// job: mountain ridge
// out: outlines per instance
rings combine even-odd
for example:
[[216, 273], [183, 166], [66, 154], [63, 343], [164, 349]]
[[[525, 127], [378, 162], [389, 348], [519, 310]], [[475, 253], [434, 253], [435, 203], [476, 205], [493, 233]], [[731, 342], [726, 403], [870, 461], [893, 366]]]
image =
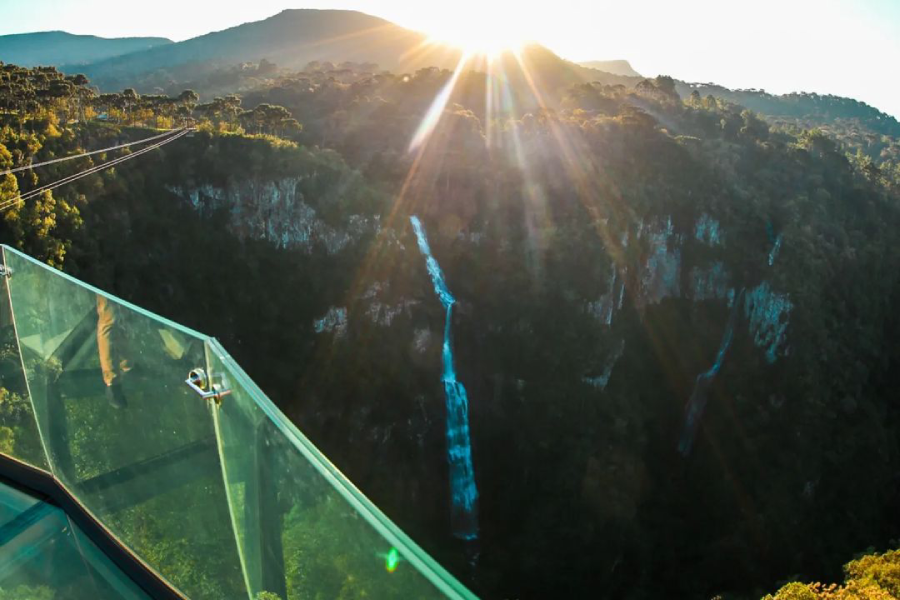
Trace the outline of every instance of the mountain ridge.
[[173, 43], [170, 39], [162, 37], [132, 37], [110, 38], [92, 35], [75, 34], [59, 30], [0, 35], [0, 61], [26, 66], [51, 65], [58, 66], [64, 64], [75, 66]]
[[[56, 62], [45, 55], [38, 63], [58, 65], [66, 73], [84, 72], [103, 92], [133, 87], [143, 93], [177, 92], [176, 88], [194, 87], [203, 95], [215, 95], [223, 91], [207, 82], [219, 70], [240, 68], [242, 64], [265, 60], [288, 72], [301, 70], [310, 62], [351, 62], [377, 65], [377, 69], [409, 74], [424, 67], [455, 69], [463, 52], [459, 48], [430, 42], [425, 34], [402, 27], [385, 19], [359, 11], [330, 9], [286, 9], [265, 19], [245, 23], [178, 42], [172, 42], [163, 38], [121, 38], [139, 42], [94, 60], [71, 60], [72, 52], [56, 50]], [[835, 97], [823, 103], [816, 94], [771, 95], [755, 90], [733, 90], [714, 84], [694, 84], [676, 80], [677, 92], [686, 100], [694, 90], [719, 97], [776, 119], [789, 118], [806, 127], [828, 125], [850, 113], [874, 132], [898, 135], [900, 127], [892, 116], [848, 98]], [[539, 68], [534, 79], [552, 81], [559, 85], [595, 82], [633, 87], [645, 79], [625, 60], [575, 62], [561, 58], [542, 46], [540, 52], [530, 51], [529, 68]], [[0, 36], [0, 60], [24, 65], [35, 64], [34, 60], [17, 60], [15, 55], [3, 51], [3, 42], [16, 36]], [[68, 38], [106, 40], [95, 36], [75, 36], [61, 32], [41, 32], [22, 36], [62, 35]], [[476, 60], [468, 68], [484, 70], [481, 62]]]
[[[113, 57], [87, 66], [84, 72], [102, 88], [115, 88], [123, 79], [154, 71], [172, 72], [175, 68], [188, 74], [241, 62], [267, 60], [287, 68], [299, 68], [315, 60], [373, 62], [385, 69], [395, 69], [405, 62], [403, 58], [410, 50], [425, 45], [426, 35], [405, 29], [386, 20], [357, 11], [306, 9], [287, 9], [266, 19], [246, 23], [165, 46], [126, 56]], [[434, 57], [435, 66], [447, 66], [453, 64], [453, 56]], [[414, 66], [422, 61], [410, 60], [410, 64]]]
[[612, 74], [630, 77], [642, 77], [642, 75], [632, 68], [628, 60], [620, 59], [615, 60], [602, 60], [582, 61], [577, 63], [581, 66], [607, 72]]

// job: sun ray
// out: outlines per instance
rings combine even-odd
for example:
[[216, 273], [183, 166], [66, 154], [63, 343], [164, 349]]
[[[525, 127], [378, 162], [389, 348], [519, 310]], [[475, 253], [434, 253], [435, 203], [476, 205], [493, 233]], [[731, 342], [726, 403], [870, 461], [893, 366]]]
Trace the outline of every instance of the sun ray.
[[325, 46], [333, 43], [362, 38], [366, 38], [363, 43], [370, 48], [373, 43], [385, 43], [384, 36], [391, 33], [390, 25], [380, 25], [372, 27], [366, 28], [325, 38], [317, 39], [304, 43], [295, 45], [296, 48], [312, 48], [320, 46]]
[[445, 85], [432, 102], [410, 143], [408, 150], [411, 152], [418, 148], [430, 135], [434, 130], [440, 119], [452, 93], [470, 55], [464, 53], [460, 59], [450, 79]]
[[489, 149], [492, 145], [492, 128], [494, 108], [494, 104], [493, 87], [494, 83], [493, 72], [493, 63], [488, 63], [485, 85], [485, 136], [486, 144]]

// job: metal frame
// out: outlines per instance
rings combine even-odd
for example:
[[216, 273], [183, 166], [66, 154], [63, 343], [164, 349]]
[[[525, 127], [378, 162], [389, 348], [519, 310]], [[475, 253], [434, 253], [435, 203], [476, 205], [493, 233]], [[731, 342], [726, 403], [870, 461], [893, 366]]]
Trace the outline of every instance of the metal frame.
[[0, 453], [0, 481], [19, 489], [61, 509], [81, 530], [119, 569], [152, 598], [163, 600], [188, 600], [185, 596], [173, 587], [136, 555], [129, 550], [100, 522], [93, 517], [64, 486], [49, 473], [33, 467], [10, 456]]

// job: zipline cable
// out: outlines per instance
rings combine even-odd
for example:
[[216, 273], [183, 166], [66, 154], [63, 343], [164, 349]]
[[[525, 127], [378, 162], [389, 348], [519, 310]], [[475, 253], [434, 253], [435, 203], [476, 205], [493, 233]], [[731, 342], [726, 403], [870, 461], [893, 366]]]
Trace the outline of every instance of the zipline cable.
[[29, 191], [15, 198], [0, 204], [0, 213], [13, 205], [20, 204], [25, 201], [40, 194], [44, 191], [51, 190], [81, 178], [111, 167], [130, 159], [153, 150], [188, 133], [188, 129], [153, 145], [135, 152], [101, 164], [84, 171], [68, 176], [62, 179], [44, 185], [38, 188]]
[[182, 129], [170, 137], [157, 143], [129, 154], [101, 164], [86, 170], [47, 184], [0, 204], [0, 213], [29, 199], [38, 195], [44, 191], [55, 189], [61, 186], [86, 176], [96, 173], [146, 153], [158, 148], [190, 133], [193, 129]]
[[140, 140], [80, 154], [62, 157], [42, 162], [18, 167], [8, 170], [0, 172], [0, 176], [11, 174], [22, 171], [88, 156], [111, 151], [145, 143], [164, 137], [171, 134], [175, 131], [179, 131], [182, 129], [175, 129], [173, 130], [168, 130], [160, 134]]

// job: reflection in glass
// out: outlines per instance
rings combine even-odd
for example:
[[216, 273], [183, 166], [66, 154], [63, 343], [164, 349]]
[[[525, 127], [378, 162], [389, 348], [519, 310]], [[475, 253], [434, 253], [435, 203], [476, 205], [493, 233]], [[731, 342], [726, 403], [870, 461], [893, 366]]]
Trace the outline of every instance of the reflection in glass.
[[107, 599], [140, 599], [149, 597], [126, 576], [74, 525], [60, 509], [4, 484], [0, 484], [0, 599], [47, 600], [76, 598]]
[[245, 592], [227, 506], [209, 405], [183, 384], [187, 371], [205, 364], [203, 337], [72, 281], [58, 272], [8, 251], [7, 260], [14, 273], [9, 285], [32, 400], [53, 473], [94, 516], [168, 581], [192, 598], [243, 597]]
[[216, 415], [228, 492], [252, 598], [265, 591], [291, 600], [309, 598], [407, 598], [472, 597], [469, 593], [372, 507], [355, 505], [357, 491], [335, 475], [337, 471], [292, 425], [268, 413], [275, 409], [217, 343], [213, 342], [209, 351], [211, 373], [231, 390], [221, 403]]
[[49, 470], [35, 420], [20, 354], [13, 316], [11, 311], [6, 277], [0, 277], [0, 452], [43, 470]]

